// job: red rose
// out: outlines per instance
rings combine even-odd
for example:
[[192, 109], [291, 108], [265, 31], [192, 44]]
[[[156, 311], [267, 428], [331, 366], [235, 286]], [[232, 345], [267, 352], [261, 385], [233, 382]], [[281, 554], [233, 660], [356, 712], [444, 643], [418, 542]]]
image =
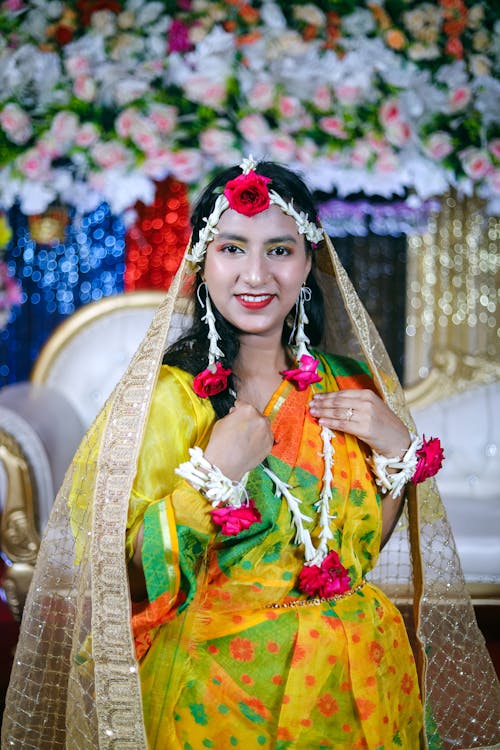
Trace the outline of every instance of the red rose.
[[299, 367], [296, 369], [286, 370], [281, 373], [285, 379], [296, 382], [298, 390], [303, 391], [311, 384], [322, 380], [321, 376], [318, 375], [317, 370], [320, 361], [309, 355], [301, 355]]
[[267, 185], [271, 180], [267, 177], [263, 176], [252, 171], [247, 174], [243, 174], [234, 179], [227, 182], [224, 193], [229, 202], [230, 207], [239, 213], [249, 217], [265, 210], [270, 206], [270, 198]]
[[350, 579], [346, 569], [341, 563], [337, 552], [331, 551], [322, 562], [321, 566], [313, 565], [305, 565], [300, 574], [298, 581], [299, 589], [308, 596], [329, 598], [339, 594], [343, 594], [350, 589]]
[[212, 520], [215, 524], [220, 525], [222, 534], [229, 536], [237, 535], [241, 531], [247, 529], [254, 524], [261, 521], [261, 514], [255, 506], [254, 500], [249, 500], [248, 505], [243, 505], [239, 507], [227, 506], [218, 507], [211, 511]]
[[420, 483], [433, 476], [440, 470], [444, 457], [444, 453], [438, 438], [432, 438], [427, 441], [424, 435], [422, 447], [417, 450], [416, 454], [418, 461], [411, 481], [415, 484]]
[[197, 375], [193, 381], [193, 389], [198, 396], [205, 398], [218, 394], [227, 388], [227, 382], [228, 378], [231, 373], [231, 369], [226, 369], [217, 361], [214, 372], [208, 367]]

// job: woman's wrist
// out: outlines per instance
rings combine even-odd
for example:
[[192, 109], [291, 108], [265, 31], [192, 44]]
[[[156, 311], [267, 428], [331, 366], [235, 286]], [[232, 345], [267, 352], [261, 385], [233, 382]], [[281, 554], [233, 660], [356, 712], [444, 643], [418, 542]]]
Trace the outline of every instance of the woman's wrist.
[[185, 479], [195, 489], [205, 496], [214, 508], [221, 504], [227, 504], [237, 508], [248, 499], [245, 487], [246, 475], [239, 481], [232, 480], [206, 458], [200, 447], [189, 448], [190, 460], [181, 464], [175, 469], [175, 473]]
[[406, 484], [410, 481], [417, 484], [435, 475], [441, 467], [444, 456], [439, 439], [435, 438], [426, 439], [416, 435], [410, 435], [411, 442], [408, 448], [398, 455], [391, 457], [385, 456], [373, 451], [368, 461], [375, 476], [376, 484], [380, 487], [383, 494], [390, 492], [395, 498], [399, 497]]

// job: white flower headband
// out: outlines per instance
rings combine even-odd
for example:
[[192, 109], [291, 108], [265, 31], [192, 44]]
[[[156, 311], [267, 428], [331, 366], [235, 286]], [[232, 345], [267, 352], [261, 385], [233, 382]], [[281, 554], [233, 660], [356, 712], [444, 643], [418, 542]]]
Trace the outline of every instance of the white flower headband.
[[303, 235], [312, 243], [319, 243], [323, 237], [323, 230], [308, 219], [306, 213], [297, 211], [293, 205], [293, 200], [287, 203], [276, 191], [267, 189], [270, 178], [255, 173], [257, 162], [251, 157], [243, 159], [240, 165], [243, 173], [227, 183], [223, 193], [218, 196], [211, 214], [203, 219], [205, 226], [200, 230], [198, 240], [193, 246], [190, 253], [185, 257], [194, 264], [198, 270], [205, 254], [207, 245], [213, 240], [218, 232], [217, 225], [223, 212], [229, 208], [233, 209], [247, 216], [252, 216], [268, 208], [270, 204], [276, 205], [286, 214], [294, 218], [299, 234]]

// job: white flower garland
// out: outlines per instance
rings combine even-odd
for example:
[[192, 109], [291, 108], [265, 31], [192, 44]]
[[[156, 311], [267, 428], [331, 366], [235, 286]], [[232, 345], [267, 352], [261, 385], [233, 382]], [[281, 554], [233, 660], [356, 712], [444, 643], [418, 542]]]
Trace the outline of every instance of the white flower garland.
[[211, 464], [205, 457], [201, 448], [197, 446], [189, 449], [190, 460], [181, 464], [173, 471], [184, 479], [195, 489], [203, 494], [211, 504], [214, 509], [222, 504], [237, 508], [248, 503], [248, 497], [245, 485], [248, 473], [238, 482], [232, 480], [225, 476], [219, 468]]
[[331, 484], [333, 479], [334, 449], [332, 440], [336, 435], [328, 428], [322, 426], [321, 435], [323, 446], [324, 471], [322, 479], [322, 487], [319, 499], [314, 506], [319, 515], [320, 532], [319, 536], [320, 542], [317, 548], [314, 547], [310, 531], [304, 527], [304, 521], [309, 521], [313, 519], [300, 511], [301, 500], [291, 493], [289, 484], [283, 482], [269, 467], [263, 467], [264, 472], [270, 477], [275, 486], [275, 497], [280, 498], [285, 498], [296, 530], [295, 543], [304, 545], [304, 557], [306, 565], [320, 565], [328, 554], [328, 540], [334, 537], [329, 523], [333, 518], [330, 512], [330, 503], [332, 496]]
[[[399, 497], [405, 486], [413, 478], [418, 461], [417, 452], [422, 446], [423, 442], [421, 437], [411, 434], [412, 442], [402, 457], [388, 457], [378, 454], [375, 450], [367, 460], [375, 476], [376, 484], [380, 487], [383, 494], [390, 492], [396, 500]], [[388, 467], [397, 470], [393, 473], [389, 474], [387, 471]]]

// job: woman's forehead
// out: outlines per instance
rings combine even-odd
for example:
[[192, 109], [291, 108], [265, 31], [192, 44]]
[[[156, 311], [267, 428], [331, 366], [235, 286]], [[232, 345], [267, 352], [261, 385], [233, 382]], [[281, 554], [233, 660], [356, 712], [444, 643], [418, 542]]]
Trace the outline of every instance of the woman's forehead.
[[241, 214], [230, 208], [223, 212], [217, 226], [219, 234], [228, 234], [262, 238], [267, 237], [289, 236], [302, 244], [303, 238], [298, 232], [296, 223], [293, 217], [287, 215], [275, 204], [264, 210], [250, 217]]

